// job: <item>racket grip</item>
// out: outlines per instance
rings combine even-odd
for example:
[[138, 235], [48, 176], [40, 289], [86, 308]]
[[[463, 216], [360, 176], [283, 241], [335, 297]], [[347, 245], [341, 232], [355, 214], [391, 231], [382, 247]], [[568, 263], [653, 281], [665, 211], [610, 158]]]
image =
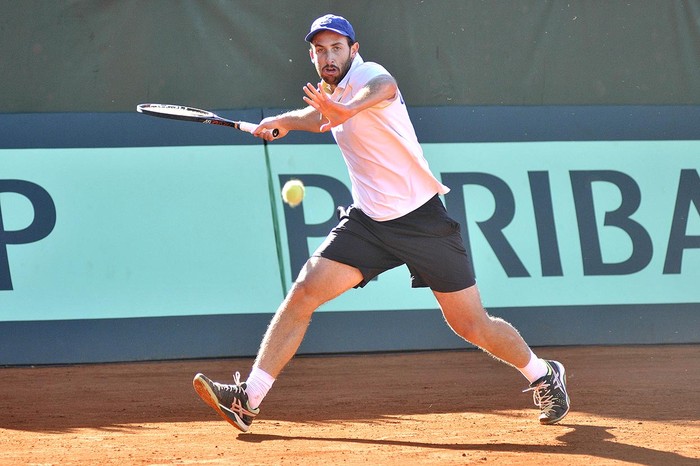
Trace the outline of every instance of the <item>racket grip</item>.
[[[246, 132], [252, 133], [257, 127], [257, 125], [252, 123], [242, 121], [238, 123], [238, 129], [239, 129]], [[273, 131], [272, 129], [272, 134], [275, 138], [279, 135], [279, 131], [278, 129], [274, 129]]]

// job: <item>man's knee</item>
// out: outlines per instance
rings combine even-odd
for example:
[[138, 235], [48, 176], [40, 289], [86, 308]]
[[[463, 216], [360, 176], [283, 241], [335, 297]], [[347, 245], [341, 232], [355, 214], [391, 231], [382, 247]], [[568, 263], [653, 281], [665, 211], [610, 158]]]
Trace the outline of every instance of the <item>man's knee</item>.
[[304, 279], [300, 279], [295, 282], [289, 292], [288, 295], [287, 301], [294, 304], [295, 306], [307, 308], [312, 307], [312, 311], [321, 304], [320, 299], [321, 301], [320, 292], [318, 286], [313, 283], [315, 282]]

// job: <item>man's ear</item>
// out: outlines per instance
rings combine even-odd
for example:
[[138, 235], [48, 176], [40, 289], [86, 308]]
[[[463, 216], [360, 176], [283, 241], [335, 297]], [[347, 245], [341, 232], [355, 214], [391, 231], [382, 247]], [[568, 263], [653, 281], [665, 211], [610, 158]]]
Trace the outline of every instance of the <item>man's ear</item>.
[[315, 53], [313, 49], [314, 48], [310, 48], [309, 50], [309, 54], [311, 62], [314, 63], [315, 61]]
[[358, 52], [359, 50], [359, 42], [355, 42], [351, 47], [351, 56], [353, 59]]

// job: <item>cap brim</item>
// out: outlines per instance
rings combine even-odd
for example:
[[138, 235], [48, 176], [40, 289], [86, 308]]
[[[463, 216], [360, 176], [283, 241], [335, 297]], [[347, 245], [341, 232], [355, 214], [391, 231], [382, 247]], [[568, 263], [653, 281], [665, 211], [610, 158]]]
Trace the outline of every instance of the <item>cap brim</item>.
[[326, 31], [331, 31], [339, 34], [349, 38], [354, 41], [354, 39], [344, 32], [333, 28], [325, 27], [320, 27], [308, 33], [304, 41], [311, 42], [314, 36], [318, 33], [325, 30]]

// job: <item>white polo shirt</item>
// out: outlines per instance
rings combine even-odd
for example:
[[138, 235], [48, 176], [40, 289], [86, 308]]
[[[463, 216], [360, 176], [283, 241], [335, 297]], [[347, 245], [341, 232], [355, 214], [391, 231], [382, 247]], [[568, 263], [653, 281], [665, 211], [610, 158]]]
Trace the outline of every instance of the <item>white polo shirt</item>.
[[[353, 203], [374, 220], [385, 221], [400, 217], [416, 209], [437, 194], [445, 194], [450, 190], [438, 181], [431, 172], [418, 141], [401, 94], [397, 91], [397, 96], [359, 113], [342, 124], [332, 129], [332, 133], [342, 153], [351, 178]], [[377, 63], [366, 62], [357, 54], [348, 73], [336, 88], [331, 98], [339, 102], [347, 102], [375, 76], [390, 75], [386, 69]]]

